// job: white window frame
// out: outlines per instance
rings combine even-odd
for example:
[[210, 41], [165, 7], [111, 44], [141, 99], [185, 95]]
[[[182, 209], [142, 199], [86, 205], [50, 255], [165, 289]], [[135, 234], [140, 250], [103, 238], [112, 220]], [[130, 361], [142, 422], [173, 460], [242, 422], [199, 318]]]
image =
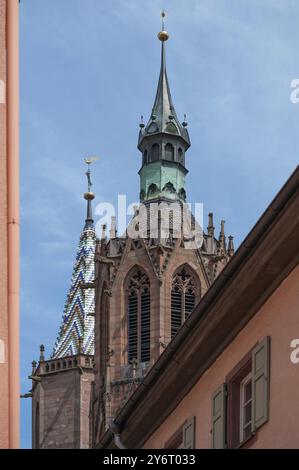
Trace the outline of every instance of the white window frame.
[[[244, 429], [244, 409], [247, 404], [248, 406], [248, 402], [252, 404], [252, 391], [251, 394], [251, 398], [245, 402], [245, 387], [251, 380], [252, 382], [252, 372], [251, 372], [241, 381], [240, 386], [240, 443], [241, 443], [245, 440]], [[252, 419], [252, 412], [251, 415], [251, 420], [246, 424], [248, 425], [251, 423]]]

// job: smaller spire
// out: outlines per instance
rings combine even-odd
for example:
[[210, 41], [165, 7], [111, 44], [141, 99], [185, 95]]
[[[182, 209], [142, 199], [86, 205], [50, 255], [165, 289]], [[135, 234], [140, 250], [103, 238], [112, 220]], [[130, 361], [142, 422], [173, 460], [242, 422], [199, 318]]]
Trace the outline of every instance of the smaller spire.
[[106, 228], [107, 228], [106, 224], [102, 224], [102, 232], [101, 239], [102, 241], [106, 240]]
[[45, 360], [44, 351], [45, 351], [45, 347], [42, 343], [40, 346], [40, 356], [39, 361], [41, 362]]
[[208, 216], [208, 228], [207, 226], [208, 231], [208, 235], [213, 236], [214, 236], [214, 230], [215, 228], [213, 224], [213, 213], [209, 213]]
[[141, 130], [145, 127], [145, 125], [143, 119], [143, 115], [141, 115], [140, 123], [139, 126]]
[[37, 363], [34, 359], [32, 362], [32, 371], [31, 375], [33, 376], [35, 373], [37, 367]]
[[231, 257], [233, 256], [235, 250], [234, 249], [234, 237], [232, 236], [227, 237], [229, 238], [228, 245], [228, 256]]
[[225, 253], [226, 251], [226, 241], [224, 225], [225, 227], [225, 221], [223, 220], [221, 220], [221, 228], [219, 238], [219, 242], [224, 251]]
[[78, 342], [78, 352], [79, 354], [83, 354], [83, 337], [79, 337]]
[[110, 239], [116, 238], [116, 218], [115, 216], [111, 216], [110, 231]]
[[98, 238], [96, 238], [95, 250], [95, 254], [100, 254], [101, 240]]
[[221, 220], [221, 224], [220, 237], [218, 238], [224, 238], [225, 236], [225, 231], [224, 227], [225, 225], [225, 221], [223, 220]]
[[184, 115], [184, 122], [183, 120], [182, 125], [185, 129], [188, 125], [186, 112]]

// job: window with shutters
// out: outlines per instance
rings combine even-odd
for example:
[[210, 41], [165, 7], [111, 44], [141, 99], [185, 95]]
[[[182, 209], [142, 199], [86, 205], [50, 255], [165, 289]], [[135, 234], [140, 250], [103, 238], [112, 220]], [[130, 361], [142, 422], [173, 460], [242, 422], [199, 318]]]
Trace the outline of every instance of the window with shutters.
[[227, 448], [249, 447], [254, 439], [256, 439], [256, 430], [269, 420], [269, 398], [270, 376], [270, 338], [266, 337], [260, 342], [255, 345], [243, 358], [226, 377], [226, 383], [222, 384], [214, 393], [211, 398], [212, 404], [212, 416], [211, 420], [212, 444], [213, 448]]
[[194, 309], [198, 292], [198, 283], [194, 274], [185, 266], [176, 271], [173, 277], [171, 295], [171, 338], [173, 338], [182, 324]]
[[128, 335], [128, 362], [130, 363], [134, 360], [141, 362], [148, 362], [150, 359], [150, 285], [148, 277], [141, 269], [136, 269], [130, 276], [127, 285], [127, 309], [128, 321], [127, 325]]
[[196, 430], [195, 426], [196, 420], [194, 416], [192, 418], [184, 422], [170, 438], [165, 444], [164, 447], [166, 449], [195, 449], [195, 434]]
[[164, 446], [165, 449], [182, 449], [183, 447], [183, 426], [185, 425], [185, 421], [173, 434], [167, 441]]
[[252, 363], [251, 352], [250, 350], [226, 377], [227, 389], [227, 447], [234, 448], [238, 447], [252, 436], [251, 424], [252, 408]]

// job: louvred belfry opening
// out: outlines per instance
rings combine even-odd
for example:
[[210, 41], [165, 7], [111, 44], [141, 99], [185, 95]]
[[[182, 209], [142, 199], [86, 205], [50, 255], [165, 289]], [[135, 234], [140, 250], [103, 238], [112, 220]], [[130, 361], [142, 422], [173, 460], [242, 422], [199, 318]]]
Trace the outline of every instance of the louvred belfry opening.
[[128, 299], [127, 303], [128, 307], [128, 361], [129, 363], [136, 359], [139, 362], [146, 362], [150, 360], [150, 285], [148, 277], [141, 269], [136, 269], [129, 278], [127, 292]]
[[182, 324], [190, 314], [194, 308], [198, 289], [195, 277], [185, 266], [177, 271], [173, 277], [172, 283], [171, 300], [171, 338], [173, 338]]

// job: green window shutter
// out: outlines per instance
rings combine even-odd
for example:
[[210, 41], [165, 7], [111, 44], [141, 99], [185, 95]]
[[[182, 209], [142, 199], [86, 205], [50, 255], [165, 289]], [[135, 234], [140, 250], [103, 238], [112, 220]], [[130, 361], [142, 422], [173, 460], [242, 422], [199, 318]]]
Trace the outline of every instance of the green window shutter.
[[270, 380], [270, 337], [266, 337], [253, 349], [252, 354], [252, 429], [253, 433], [257, 429], [269, 419], [269, 402]]
[[226, 384], [222, 384], [212, 395], [212, 427], [211, 431], [212, 435], [212, 449], [221, 449], [226, 448]]
[[186, 449], [195, 449], [195, 417], [193, 417], [183, 425], [183, 448]]

